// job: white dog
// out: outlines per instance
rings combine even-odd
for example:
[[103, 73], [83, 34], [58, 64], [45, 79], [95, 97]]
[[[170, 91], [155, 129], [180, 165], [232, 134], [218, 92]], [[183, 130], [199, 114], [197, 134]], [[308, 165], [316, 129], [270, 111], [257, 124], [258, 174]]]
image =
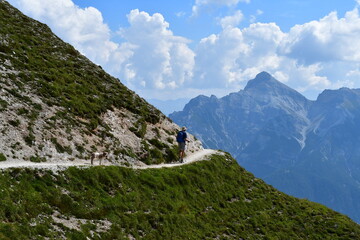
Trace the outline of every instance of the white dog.
[[102, 158], [103, 159], [105, 159], [107, 155], [107, 152], [101, 152], [103, 153], [96, 152], [94, 153], [92, 153], [91, 158], [91, 165], [93, 165], [94, 158], [95, 159], [99, 159], [99, 165], [101, 165]]

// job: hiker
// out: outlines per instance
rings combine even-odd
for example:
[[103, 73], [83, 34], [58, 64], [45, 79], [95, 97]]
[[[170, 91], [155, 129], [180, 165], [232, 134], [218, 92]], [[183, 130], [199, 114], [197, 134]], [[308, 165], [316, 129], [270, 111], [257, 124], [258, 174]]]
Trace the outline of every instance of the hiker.
[[185, 126], [183, 126], [181, 130], [181, 131], [178, 132], [176, 139], [178, 143], [179, 149], [179, 160], [182, 164], [183, 163], [183, 159], [185, 155], [186, 142], [189, 142], [188, 138], [187, 140], [187, 135], [186, 130], [187, 130]]

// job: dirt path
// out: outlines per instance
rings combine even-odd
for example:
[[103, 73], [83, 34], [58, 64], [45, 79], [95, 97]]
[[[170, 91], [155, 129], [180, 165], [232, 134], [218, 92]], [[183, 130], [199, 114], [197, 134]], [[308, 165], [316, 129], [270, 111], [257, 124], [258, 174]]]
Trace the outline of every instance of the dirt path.
[[184, 163], [173, 163], [167, 164], [151, 165], [147, 165], [135, 167], [133, 168], [140, 169], [161, 168], [168, 167], [175, 167], [192, 163], [197, 161], [201, 161], [206, 159], [207, 156], [214, 154], [222, 154], [222, 153], [216, 150], [210, 149], [203, 149], [203, 150], [196, 152], [184, 158]]
[[[62, 162], [52, 163], [37, 163], [26, 161], [17, 160], [19, 161], [8, 161], [0, 162], [0, 169], [17, 168], [46, 169], [56, 171], [63, 170], [69, 167], [75, 166], [78, 167], [91, 167], [92, 165], [87, 161]], [[206, 159], [206, 157], [212, 154], [221, 154], [221, 152], [215, 150], [209, 149], [204, 149], [187, 156], [184, 159], [184, 163], [177, 163], [165, 164], [153, 165], [135, 166], [132, 168], [139, 169], [159, 168], [168, 167], [175, 167]], [[105, 164], [103, 165], [107, 166], [110, 164]]]

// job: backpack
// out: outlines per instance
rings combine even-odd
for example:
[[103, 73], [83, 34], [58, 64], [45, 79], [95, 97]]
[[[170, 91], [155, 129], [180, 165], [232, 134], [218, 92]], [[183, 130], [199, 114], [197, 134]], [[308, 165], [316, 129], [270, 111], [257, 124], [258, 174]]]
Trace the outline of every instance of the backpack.
[[179, 131], [177, 134], [176, 140], [178, 141], [176, 142], [184, 142], [184, 132], [183, 131]]

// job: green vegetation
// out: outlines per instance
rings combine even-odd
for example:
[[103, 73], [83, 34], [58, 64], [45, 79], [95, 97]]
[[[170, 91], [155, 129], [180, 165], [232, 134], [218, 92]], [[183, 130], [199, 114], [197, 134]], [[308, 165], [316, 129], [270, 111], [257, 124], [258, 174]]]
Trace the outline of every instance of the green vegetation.
[[[147, 154], [142, 154], [138, 159], [146, 164], [151, 164], [170, 163], [176, 161], [177, 161], [178, 157], [178, 152], [177, 154], [178, 149], [176, 145], [168, 145], [163, 143], [156, 139], [151, 139], [147, 142], [143, 141], [142, 143], [144, 147], [144, 152]], [[151, 148], [150, 146], [148, 143], [151, 143]]]
[[20, 125], [20, 121], [17, 119], [15, 120], [9, 120], [9, 124], [15, 127], [16, 127]]
[[[0, 17], [1, 21], [0, 36], [0, 62], [10, 61], [15, 70], [20, 71], [19, 74], [8, 74], [8, 78], [15, 83], [19, 91], [12, 89], [5, 89], [10, 93], [22, 101], [33, 105], [35, 109], [41, 110], [41, 105], [32, 103], [28, 97], [24, 97], [21, 93], [25, 86], [29, 87], [42, 97], [46, 103], [63, 107], [72, 115], [88, 119], [90, 128], [94, 128], [100, 123], [99, 116], [113, 107], [125, 108], [132, 112], [141, 116], [146, 122], [157, 123], [163, 115], [156, 109], [147, 103], [141, 98], [121, 84], [119, 80], [112, 77], [96, 65], [92, 63], [71, 46], [65, 43], [55, 36], [48, 27], [25, 16], [5, 2], [0, 1]], [[0, 101], [0, 111], [7, 107], [6, 102]], [[23, 108], [19, 114], [25, 113]]]
[[58, 142], [56, 138], [51, 138], [51, 142], [55, 145], [56, 150], [60, 153], [68, 152], [66, 153], [71, 154], [72, 154], [72, 150], [70, 146], [63, 146], [59, 143]]
[[35, 162], [38, 163], [42, 162], [46, 162], [46, 158], [37, 156], [31, 156], [30, 159], [31, 162]]
[[147, 126], [145, 119], [141, 118], [134, 124], [134, 126], [129, 128], [129, 130], [133, 132], [134, 134], [140, 138], [144, 138], [145, 134], [146, 134]]
[[24, 139], [27, 145], [29, 146], [33, 146], [35, 139], [35, 137], [30, 131], [29, 135], [25, 136]]
[[[282, 239], [360, 239], [360, 227], [348, 218], [321, 205], [288, 196], [274, 189], [244, 170], [229, 156], [213, 156], [211, 160], [175, 168], [139, 170], [117, 167], [94, 167], [86, 169], [70, 168], [66, 171], [55, 173], [43, 170], [17, 169], [3, 171], [0, 177], [0, 193], [2, 204], [0, 211], [0, 239], [58, 239], [64, 236], [68, 239], [128, 239], [129, 235], [137, 239]], [[51, 218], [55, 214], [62, 219], [77, 219], [78, 230], [69, 228]], [[111, 227], [103, 232], [98, 230], [96, 224], [102, 221], [111, 221]]]
[[0, 112], [4, 110], [8, 107], [8, 103], [4, 100], [0, 99]]
[[0, 161], [6, 161], [6, 156], [2, 153], [0, 153]]
[[[23, 136], [25, 143], [30, 147], [35, 147], [36, 140], [43, 140], [38, 135], [37, 124], [41, 124], [44, 116], [49, 116], [44, 122], [44, 129], [52, 132], [56, 129], [61, 129], [65, 131], [67, 140], [71, 142], [74, 138], [73, 131], [79, 129], [82, 134], [81, 138], [84, 139], [84, 135], [95, 136], [101, 139], [97, 144], [102, 146], [93, 146], [91, 150], [87, 149], [81, 141], [74, 149], [63, 142], [57, 134], [53, 134], [51, 140], [59, 153], [67, 153], [78, 158], [85, 158], [98, 148], [105, 148], [108, 152], [117, 151], [116, 156], [120, 154], [139, 159], [148, 164], [170, 162], [176, 160], [172, 144], [164, 144], [159, 141], [145, 139], [149, 123], [155, 124], [165, 117], [163, 114], [133, 92], [128, 89], [117, 79], [109, 75], [99, 66], [92, 63], [71, 46], [55, 36], [47, 26], [27, 17], [4, 1], [0, 0], [0, 18], [1, 22], [0, 35], [0, 64], [4, 65], [8, 71], [4, 71], [0, 80], [0, 87], [5, 90], [0, 99], [0, 111], [13, 111], [19, 116], [8, 121], [9, 125], [18, 129], [23, 125], [27, 125], [28, 133]], [[134, 151], [127, 149], [118, 149], [117, 139], [113, 134], [109, 126], [100, 117], [109, 110], [113, 110], [118, 107], [123, 112], [130, 111], [137, 120], [130, 129], [138, 138], [137, 141], [144, 143], [141, 150]], [[20, 104], [9, 106], [8, 98]], [[156, 139], [160, 139], [160, 130], [155, 128]], [[123, 118], [129, 118], [124, 113]], [[38, 146], [39, 151], [44, 147]], [[49, 109], [52, 105], [55, 108]], [[50, 109], [51, 114], [47, 115]], [[13, 106], [18, 106], [15, 110]]]

